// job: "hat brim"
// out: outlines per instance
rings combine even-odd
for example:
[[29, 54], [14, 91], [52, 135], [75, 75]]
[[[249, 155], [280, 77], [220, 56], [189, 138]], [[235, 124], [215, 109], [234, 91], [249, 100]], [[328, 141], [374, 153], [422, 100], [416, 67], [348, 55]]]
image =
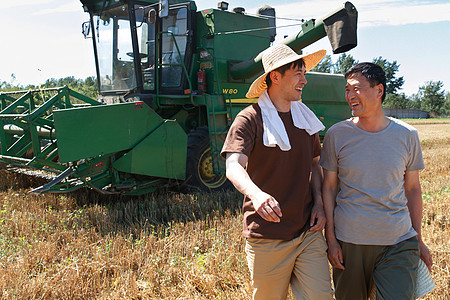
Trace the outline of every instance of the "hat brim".
[[304, 55], [289, 56], [289, 57], [285, 59], [280, 61], [270, 69], [253, 81], [246, 95], [247, 98], [255, 98], [259, 97], [264, 90], [267, 89], [266, 76], [272, 71], [282, 66], [290, 63], [302, 58], [305, 64], [306, 73], [308, 72], [316, 66], [323, 58], [326, 54], [326, 50], [319, 50], [313, 53]]

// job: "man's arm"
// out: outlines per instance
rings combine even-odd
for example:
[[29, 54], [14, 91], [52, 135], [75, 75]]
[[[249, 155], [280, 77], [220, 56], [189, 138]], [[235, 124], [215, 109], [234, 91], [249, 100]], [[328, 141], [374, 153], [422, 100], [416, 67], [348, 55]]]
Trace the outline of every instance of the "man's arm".
[[319, 163], [320, 156], [316, 156], [318, 157], [313, 158], [312, 164], [311, 175], [311, 182], [310, 187], [311, 187], [314, 204], [311, 212], [310, 229], [312, 231], [316, 231], [323, 230], [326, 223], [326, 219], [324, 213], [323, 207], [322, 192], [321, 193], [323, 176], [322, 168]]
[[325, 234], [328, 246], [328, 258], [332, 266], [341, 269], [345, 269], [343, 265], [343, 257], [342, 250], [337, 240], [335, 235], [334, 220], [334, 211], [336, 203], [336, 198], [338, 191], [338, 176], [337, 172], [331, 171], [324, 169], [324, 179], [322, 187], [322, 193], [324, 209], [327, 222], [326, 223], [326, 227]]
[[237, 153], [227, 153], [226, 162], [226, 176], [235, 187], [240, 192], [251, 200], [256, 211], [261, 217], [267, 221], [274, 222], [279, 222], [282, 215], [279, 203], [270, 195], [262, 191], [251, 179], [245, 169], [249, 158], [245, 154]]
[[407, 204], [410, 214], [411, 221], [413, 227], [417, 233], [417, 237], [419, 241], [420, 252], [420, 256], [427, 266], [431, 272], [432, 258], [429, 250], [422, 240], [421, 230], [422, 212], [423, 205], [422, 200], [422, 195], [420, 182], [419, 177], [419, 170], [415, 171], [405, 171], [404, 184], [405, 195], [407, 199]]

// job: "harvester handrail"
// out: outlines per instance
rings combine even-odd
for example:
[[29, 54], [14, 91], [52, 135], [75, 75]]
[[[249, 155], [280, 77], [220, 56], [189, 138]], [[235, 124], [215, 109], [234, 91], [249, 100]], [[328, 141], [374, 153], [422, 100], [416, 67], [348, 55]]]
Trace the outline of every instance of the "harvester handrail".
[[[23, 93], [23, 95], [16, 99], [13, 97], [8, 100], [14, 101], [4, 109], [0, 111], [0, 114], [5, 117], [12, 116], [16, 116], [33, 115], [41, 113], [44, 109], [51, 105], [50, 103], [54, 104], [56, 97], [58, 101], [60, 99], [64, 96], [71, 96], [86, 103], [93, 105], [104, 105], [101, 102], [94, 100], [71, 89], [67, 85], [62, 87], [50, 88], [31, 90], [22, 91], [4, 92], [0, 93], [0, 96], [5, 95], [19, 94]], [[47, 100], [35, 110], [32, 112], [27, 111], [21, 114], [8, 114], [22, 104], [29, 108], [30, 104], [25, 103], [25, 101], [32, 98], [31, 96], [35, 93], [47, 92], [49, 91], [57, 91], [58, 93], [54, 95], [49, 99]], [[66, 100], [66, 107], [71, 107], [77, 105], [70, 103], [70, 100]]]
[[31, 91], [27, 91], [26, 93], [17, 99], [13, 98], [16, 99], [8, 106], [1, 111], [0, 110], [0, 114], [7, 114], [12, 111], [20, 105], [26, 105], [29, 109], [29, 105], [24, 102], [28, 99], [29, 99], [32, 94], [32, 92]]
[[272, 29], [290, 27], [296, 26], [300, 26], [303, 24], [289, 24], [291, 25], [273, 26], [263, 27], [250, 29], [246, 29], [230, 31], [216, 32], [207, 34], [207, 36], [223, 35], [232, 34], [238, 34], [242, 33], [259, 31]]
[[50, 88], [38, 89], [20, 90], [16, 91], [0, 92], [0, 94], [5, 94], [7, 95], [12, 94], [17, 94], [29, 92], [35, 92], [46, 91], [50, 91], [59, 90], [68, 86], [63, 86], [65, 87], [58, 87]]
[[[68, 88], [68, 92], [70, 96], [72, 96], [89, 104], [94, 105], [104, 105], [104, 103], [97, 101], [86, 96], [73, 90]], [[72, 106], [76, 106], [78, 104], [71, 104]]]

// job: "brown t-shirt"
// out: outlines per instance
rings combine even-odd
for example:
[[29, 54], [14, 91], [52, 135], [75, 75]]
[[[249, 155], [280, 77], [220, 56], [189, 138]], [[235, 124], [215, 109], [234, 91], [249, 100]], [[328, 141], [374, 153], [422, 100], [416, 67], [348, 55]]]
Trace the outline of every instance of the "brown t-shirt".
[[255, 210], [250, 199], [244, 196], [243, 211], [244, 218], [243, 227], [243, 235], [247, 238], [260, 238], [290, 240], [296, 237], [309, 228], [309, 221], [312, 205], [309, 183], [312, 163], [312, 159], [320, 154], [321, 150], [319, 137], [317, 133], [311, 136], [304, 130], [294, 126], [291, 113], [279, 113], [284, 124], [292, 147], [289, 151], [283, 151], [278, 147], [267, 147], [263, 145], [263, 127], [261, 111], [257, 103], [242, 110], [236, 117], [229, 131], [221, 153], [225, 158], [227, 153], [244, 153], [248, 158], [247, 172], [254, 183], [263, 191], [273, 196], [280, 204], [282, 215], [280, 223], [268, 222], [261, 218]]

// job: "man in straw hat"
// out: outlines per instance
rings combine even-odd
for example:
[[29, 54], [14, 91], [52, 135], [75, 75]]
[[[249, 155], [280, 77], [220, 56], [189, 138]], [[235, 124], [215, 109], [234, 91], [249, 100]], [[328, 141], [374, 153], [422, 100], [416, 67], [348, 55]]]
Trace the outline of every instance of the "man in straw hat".
[[325, 51], [321, 50], [308, 55], [299, 55], [286, 45], [280, 44], [269, 48], [263, 53], [262, 60], [265, 72], [253, 82], [246, 96], [250, 98], [258, 97], [258, 102], [241, 111], [236, 117], [229, 131], [221, 153], [226, 159], [226, 169], [227, 177], [244, 196], [243, 207], [243, 234], [246, 239], [246, 253], [254, 290], [253, 299], [286, 299], [290, 285], [296, 299], [332, 299], [331, 281], [326, 253], [327, 245], [321, 232], [326, 222], [324, 215], [321, 194], [322, 171], [318, 163], [321, 148], [318, 132], [325, 128], [314, 114], [300, 101], [303, 88], [307, 82], [304, 74], [312, 69], [325, 55]]
[[384, 116], [382, 104], [386, 94], [386, 83], [385, 74], [381, 67], [372, 63], [359, 63], [346, 72], [346, 98], [350, 106], [354, 117], [336, 124], [329, 129], [325, 137], [320, 163], [324, 170], [324, 178], [322, 194], [327, 221], [326, 230], [329, 260], [333, 267], [333, 276], [337, 299], [353, 300], [360, 299], [367, 299], [374, 281], [377, 299], [413, 299], [416, 281], [416, 272], [419, 262], [419, 254], [429, 269], [432, 264], [430, 252], [421, 239], [422, 200], [418, 171], [424, 168], [424, 164], [417, 130], [404, 122]]

